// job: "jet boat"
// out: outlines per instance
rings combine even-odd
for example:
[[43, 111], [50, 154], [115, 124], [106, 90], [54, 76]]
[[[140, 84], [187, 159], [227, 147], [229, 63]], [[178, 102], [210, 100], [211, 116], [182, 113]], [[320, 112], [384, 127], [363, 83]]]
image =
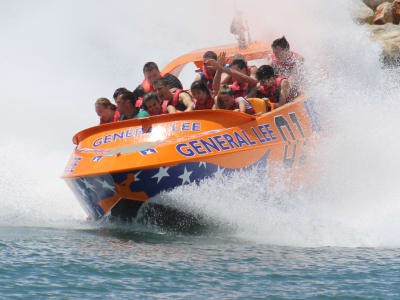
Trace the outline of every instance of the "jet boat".
[[[304, 96], [300, 96], [292, 102], [270, 112], [266, 112], [265, 103], [262, 99], [249, 99], [258, 114], [252, 115], [226, 110], [205, 110], [155, 116], [105, 124], [89, 128], [75, 134], [72, 141], [76, 146], [69, 160], [62, 176], [91, 218], [97, 220], [109, 215], [126, 220], [134, 219], [142, 205], [164, 192], [186, 184], [195, 184], [218, 173], [223, 174], [256, 166], [268, 167], [268, 173], [277, 167], [291, 172], [303, 170], [308, 163], [306, 156], [307, 143], [318, 129], [318, 124], [311, 100]], [[193, 63], [201, 69], [203, 52], [210, 49], [216, 52], [226, 51], [228, 58], [239, 52], [249, 61], [266, 57], [270, 52], [266, 43], [256, 42], [251, 44], [245, 49], [240, 49], [235, 45], [231, 45], [197, 50], [179, 57], [166, 66], [163, 71], [179, 76], [180, 72], [186, 64]]]

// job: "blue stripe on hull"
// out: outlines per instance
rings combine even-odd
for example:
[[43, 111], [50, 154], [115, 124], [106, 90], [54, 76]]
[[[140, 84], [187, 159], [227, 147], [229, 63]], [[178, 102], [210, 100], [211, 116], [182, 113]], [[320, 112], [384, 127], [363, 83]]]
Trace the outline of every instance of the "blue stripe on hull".
[[[198, 183], [203, 179], [210, 177], [219, 172], [224, 175], [231, 173], [239, 169], [222, 168], [218, 165], [202, 162], [192, 162], [190, 163], [183, 163], [176, 166], [168, 167], [162, 167], [154, 169], [147, 169], [138, 171], [110, 174], [88, 177], [72, 178], [66, 179], [68, 184], [78, 199], [85, 210], [92, 218], [97, 219], [101, 218], [105, 213], [102, 208], [98, 205], [100, 201], [113, 196], [116, 192], [114, 184], [120, 185], [127, 180], [129, 174], [135, 174], [135, 181], [131, 183], [129, 187], [132, 192], [145, 192], [150, 199], [161, 192], [170, 190], [178, 186], [195, 182]], [[265, 154], [257, 163], [239, 170], [245, 170], [259, 165], [266, 166], [270, 150]]]

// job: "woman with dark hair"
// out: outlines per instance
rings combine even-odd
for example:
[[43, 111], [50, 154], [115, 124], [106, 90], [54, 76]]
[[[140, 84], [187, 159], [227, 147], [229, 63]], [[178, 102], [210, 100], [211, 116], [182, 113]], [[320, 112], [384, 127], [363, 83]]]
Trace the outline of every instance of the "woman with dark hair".
[[191, 86], [191, 92], [194, 98], [193, 101], [195, 104], [195, 109], [197, 110], [212, 109], [214, 105], [214, 97], [212, 96], [210, 91], [206, 84], [202, 80], [198, 80], [198, 81], [193, 82]]
[[221, 109], [232, 110], [250, 114], [255, 114], [255, 112], [251, 104], [243, 97], [239, 97], [235, 98], [235, 93], [233, 89], [229, 86], [228, 85], [224, 85], [220, 90], [218, 94], [215, 108], [217, 109]]
[[119, 117], [119, 112], [116, 105], [112, 104], [110, 100], [106, 98], [100, 98], [96, 100], [95, 105], [95, 110], [97, 114], [100, 118], [100, 124], [109, 123], [118, 121]]

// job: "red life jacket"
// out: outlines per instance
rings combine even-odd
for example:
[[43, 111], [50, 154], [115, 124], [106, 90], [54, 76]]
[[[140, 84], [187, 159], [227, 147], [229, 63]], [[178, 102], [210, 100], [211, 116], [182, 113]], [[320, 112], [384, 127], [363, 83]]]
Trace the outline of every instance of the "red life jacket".
[[193, 101], [195, 104], [195, 109], [198, 110], [212, 109], [212, 108], [214, 104], [214, 100], [212, 96], [210, 95], [206, 101], [205, 103], [199, 103], [197, 99], [193, 99]]
[[[145, 79], [144, 79], [141, 84], [142, 88], [143, 88], [145, 93], [147, 93], [151, 91], [155, 91], [153, 87], [149, 81]], [[165, 73], [160, 72], [160, 77], [163, 77], [167, 74]]]
[[170, 101], [168, 100], [164, 100], [162, 103], [162, 107], [161, 114], [166, 114], [168, 113], [167, 108], [169, 104]]
[[279, 62], [274, 54], [271, 55], [272, 60], [277, 66], [287, 68], [291, 68], [295, 65], [297, 60], [298, 54], [294, 52], [293, 51], [290, 57], [289, 57], [285, 63]]
[[213, 84], [214, 76], [208, 74], [206, 68], [203, 67], [203, 71], [200, 73], [201, 79], [201, 80], [205, 81], [207, 86], [210, 90], [211, 92], [213, 89]]
[[260, 86], [258, 91], [264, 96], [262, 97], [268, 98], [273, 103], [278, 103], [280, 99], [281, 85], [282, 81], [286, 79], [285, 77], [279, 76], [276, 79], [274, 86], [271, 87], [267, 89], [263, 86]]
[[[113, 118], [113, 121], [112, 122], [117, 122], [119, 119], [120, 115], [118, 110], [115, 110]], [[106, 122], [103, 118], [102, 116], [100, 119], [100, 124], [111, 123], [111, 122]]]
[[135, 106], [136, 108], [140, 108], [142, 106], [143, 102], [143, 98], [142, 97], [138, 97], [136, 101]]
[[232, 85], [232, 89], [234, 92], [234, 97], [236, 98], [241, 97], [245, 97], [247, 94], [248, 87], [248, 83], [243, 83], [245, 84], [241, 85], [236, 81], [234, 81]]
[[164, 100], [163, 102], [164, 104], [164, 101], [168, 101], [168, 105], [172, 105], [173, 106], [178, 110], [184, 111], [186, 109], [185, 105], [180, 103], [179, 100], [179, 95], [184, 92], [185, 94], [186, 92], [181, 89], [173, 88], [171, 91], [173, 95], [172, 100]]

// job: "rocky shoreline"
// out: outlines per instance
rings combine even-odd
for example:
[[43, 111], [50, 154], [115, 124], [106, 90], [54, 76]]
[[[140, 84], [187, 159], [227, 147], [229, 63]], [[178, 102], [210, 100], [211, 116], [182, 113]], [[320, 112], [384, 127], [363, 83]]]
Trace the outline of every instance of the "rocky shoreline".
[[365, 27], [371, 34], [371, 38], [374, 40], [383, 43], [382, 59], [386, 66], [400, 66], [400, 0], [359, 0], [355, 5], [353, 12], [353, 17], [356, 22]]

